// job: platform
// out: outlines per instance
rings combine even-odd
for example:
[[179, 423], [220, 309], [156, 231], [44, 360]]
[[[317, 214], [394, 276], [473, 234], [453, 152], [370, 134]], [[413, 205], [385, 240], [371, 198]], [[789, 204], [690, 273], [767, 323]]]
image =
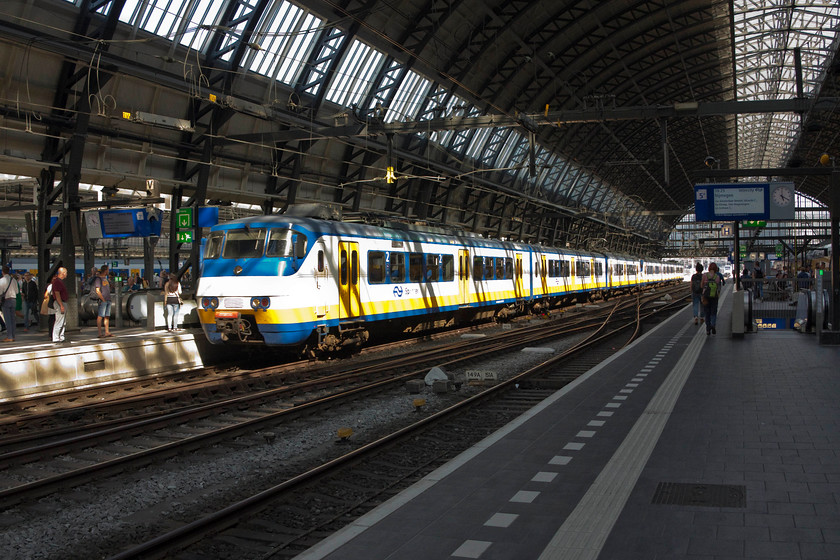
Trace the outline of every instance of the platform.
[[51, 342], [48, 331], [32, 328], [27, 332], [18, 324], [14, 342], [0, 343], [0, 399], [77, 387], [135, 377], [140, 377], [209, 365], [221, 359], [222, 351], [208, 343], [200, 328], [169, 332], [162, 328], [152, 331], [137, 327], [112, 329], [113, 337], [100, 339], [95, 325], [67, 331], [66, 338], [70, 341], [59, 345]]
[[342, 560], [475, 558], [484, 560], [788, 558], [797, 559], [840, 559], [840, 348], [819, 346], [815, 336], [788, 330], [763, 331], [740, 338], [731, 338], [729, 310], [731, 284], [724, 293], [716, 335], [706, 336], [704, 327], [692, 324], [689, 307], [520, 418], [347, 527], [297, 557], [301, 560]]

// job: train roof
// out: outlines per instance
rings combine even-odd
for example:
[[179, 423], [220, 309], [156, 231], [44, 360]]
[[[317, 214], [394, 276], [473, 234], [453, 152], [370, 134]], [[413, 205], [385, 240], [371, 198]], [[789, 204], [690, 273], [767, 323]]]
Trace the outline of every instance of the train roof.
[[613, 254], [508, 241], [480, 237], [472, 233], [446, 228], [390, 222], [383, 226], [283, 214], [273, 214], [247, 217], [225, 222], [212, 227], [211, 231], [235, 229], [243, 226], [250, 227], [296, 227], [318, 236], [325, 235], [339, 235], [358, 236], [375, 239], [389, 239], [406, 241], [454, 244], [472, 247], [491, 247], [511, 249], [530, 250], [542, 253], [557, 253], [596, 257], [617, 258], [625, 260], [638, 260], [636, 256], [621, 254]]

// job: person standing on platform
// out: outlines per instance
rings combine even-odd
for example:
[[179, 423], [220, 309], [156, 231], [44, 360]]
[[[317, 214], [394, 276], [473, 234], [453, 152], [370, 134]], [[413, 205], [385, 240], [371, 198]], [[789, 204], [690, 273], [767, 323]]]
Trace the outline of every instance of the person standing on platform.
[[713, 262], [709, 264], [708, 272], [703, 274], [702, 285], [702, 301], [706, 324], [706, 334], [716, 334], [716, 320], [719, 296], [722, 289], [722, 277], [719, 273], [717, 264]]
[[741, 288], [745, 291], [752, 291], [752, 286], [751, 273], [749, 267], [744, 266], [743, 272], [741, 276]]
[[111, 337], [115, 336], [109, 331], [109, 326], [111, 307], [111, 283], [108, 275], [109, 271], [107, 263], [101, 269], [93, 284], [92, 288], [99, 302], [97, 317], [97, 326], [99, 338]]
[[754, 281], [754, 298], [758, 300], [763, 298], [763, 284], [764, 274], [761, 268], [760, 263], [756, 261], [754, 265], [753, 277]]
[[59, 343], [70, 342], [65, 337], [66, 315], [66, 304], [69, 298], [68, 292], [64, 281], [67, 277], [68, 273], [66, 267], [60, 267], [52, 281], [52, 292], [54, 300], [53, 307], [55, 314], [55, 322], [52, 333], [52, 342]]
[[178, 318], [180, 307], [182, 302], [181, 297], [181, 285], [176, 277], [173, 273], [167, 281], [163, 289], [165, 296], [165, 306], [167, 313], [166, 319], [167, 331], [173, 331], [177, 330]]
[[701, 325], [704, 320], [704, 316], [703, 309], [701, 305], [702, 293], [703, 264], [699, 262], [695, 266], [696, 273], [691, 276], [691, 288], [694, 323], [696, 326], [698, 323], [698, 318]]
[[[29, 328], [33, 321], [37, 326], [38, 320], [38, 312], [40, 303], [39, 292], [37, 283], [33, 278], [31, 272], [26, 272], [24, 276], [24, 281], [22, 286], [23, 308], [23, 316], [24, 332], [28, 332]], [[32, 315], [32, 320], [30, 320], [30, 311]]]
[[4, 319], [6, 325], [7, 335], [3, 342], [14, 342], [15, 338], [16, 320], [16, 315], [15, 311], [16, 303], [16, 299], [19, 292], [18, 284], [11, 272], [9, 266], [3, 266], [2, 269], [3, 276], [0, 280], [0, 297], [2, 297], [2, 311]]
[[797, 287], [799, 291], [805, 291], [809, 290], [811, 282], [811, 276], [803, 265], [799, 270], [797, 277]]

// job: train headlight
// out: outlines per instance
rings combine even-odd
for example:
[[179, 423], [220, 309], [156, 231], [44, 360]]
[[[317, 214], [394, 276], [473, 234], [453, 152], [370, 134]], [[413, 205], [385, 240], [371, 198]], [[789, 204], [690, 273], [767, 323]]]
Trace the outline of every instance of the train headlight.
[[209, 307], [212, 311], [213, 310], [217, 309], [219, 305], [219, 301], [217, 297], [212, 297], [210, 298]]
[[250, 300], [250, 306], [253, 310], [257, 310], [260, 306], [260, 298], [258, 297], [252, 297]]
[[266, 310], [270, 305], [270, 298], [266, 297], [259, 297], [255, 296], [250, 299], [250, 305], [253, 310]]

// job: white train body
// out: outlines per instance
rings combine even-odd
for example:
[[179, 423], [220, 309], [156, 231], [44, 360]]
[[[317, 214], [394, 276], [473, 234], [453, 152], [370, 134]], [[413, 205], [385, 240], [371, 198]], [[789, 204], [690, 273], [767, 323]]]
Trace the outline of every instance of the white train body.
[[543, 309], [565, 300], [586, 298], [597, 291], [606, 297], [645, 284], [682, 280], [682, 272], [676, 265], [629, 256], [581, 252], [406, 228], [400, 229], [279, 215], [246, 218], [214, 226], [206, 242], [196, 294], [199, 316], [206, 335], [212, 343], [243, 342], [334, 350], [344, 345], [363, 343], [376, 329], [409, 329]]

